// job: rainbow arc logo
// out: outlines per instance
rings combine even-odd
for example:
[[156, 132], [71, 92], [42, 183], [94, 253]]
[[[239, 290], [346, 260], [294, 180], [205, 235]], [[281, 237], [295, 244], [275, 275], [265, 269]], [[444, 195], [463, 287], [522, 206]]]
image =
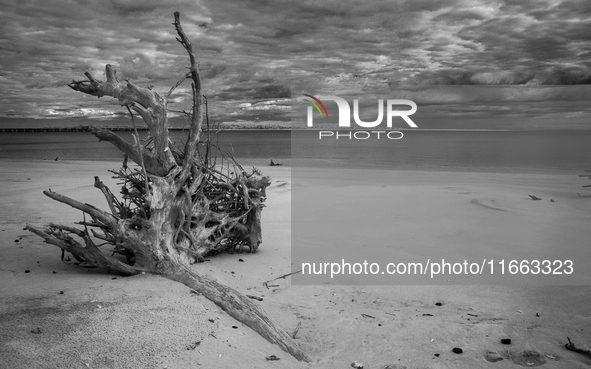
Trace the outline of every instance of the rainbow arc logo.
[[304, 99], [304, 101], [311, 103], [318, 111], [320, 114], [322, 118], [323, 116], [322, 111], [318, 105], [316, 103], [320, 104], [320, 105], [324, 111], [325, 114], [328, 119], [328, 114], [326, 109], [323, 103], [317, 98], [311, 95], [305, 94], [302, 95], [305, 96], [306, 96], [314, 100], [315, 101], [307, 100], [309, 99]]
[[[360, 118], [359, 99], [353, 99], [353, 110], [348, 101], [341, 97], [330, 95], [320, 95], [317, 97], [307, 94], [301, 94], [310, 99], [301, 99], [311, 104], [307, 109], [307, 127], [314, 128], [313, 105], [321, 116], [328, 118], [328, 113], [326, 108], [320, 99], [333, 101], [338, 106], [338, 127], [348, 129], [344, 132], [334, 131], [319, 131], [319, 138], [334, 137], [346, 137], [358, 139], [367, 139], [371, 137], [375, 134], [379, 140], [381, 133], [389, 139], [401, 139], [403, 136], [403, 132], [391, 130], [393, 126], [393, 118], [398, 117], [402, 118], [411, 128], [418, 128], [416, 124], [408, 117], [417, 111], [417, 104], [410, 100], [398, 99], [387, 99], [384, 105], [384, 99], [378, 99], [377, 119], [372, 121], [365, 121]], [[352, 119], [358, 127], [372, 129], [377, 127], [385, 121], [387, 130], [360, 131], [355, 129], [351, 130]], [[411, 108], [406, 110], [396, 110], [401, 106], [406, 106]]]

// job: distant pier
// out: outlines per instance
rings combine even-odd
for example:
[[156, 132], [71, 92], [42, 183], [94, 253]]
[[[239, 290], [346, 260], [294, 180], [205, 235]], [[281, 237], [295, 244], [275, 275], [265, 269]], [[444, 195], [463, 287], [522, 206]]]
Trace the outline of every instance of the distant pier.
[[[70, 127], [55, 127], [33, 128], [0, 128], [0, 133], [29, 133], [52, 132], [90, 132], [90, 126], [72, 126]], [[134, 127], [124, 126], [110, 126], [106, 127], [96, 127], [98, 128], [107, 129], [113, 131], [134, 131]], [[137, 131], [148, 131], [148, 127], [137, 127]], [[185, 128], [181, 128], [169, 127], [169, 130], [174, 131], [179, 131]]]

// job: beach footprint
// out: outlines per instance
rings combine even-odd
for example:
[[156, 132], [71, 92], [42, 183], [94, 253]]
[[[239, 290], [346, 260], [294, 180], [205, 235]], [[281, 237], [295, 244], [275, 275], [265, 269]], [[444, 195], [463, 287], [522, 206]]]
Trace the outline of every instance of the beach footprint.
[[512, 362], [518, 365], [525, 367], [535, 367], [543, 365], [547, 362], [544, 358], [544, 355], [536, 351], [532, 350], [525, 350], [517, 353], [512, 354], [510, 358]]
[[447, 187], [441, 187], [440, 189], [448, 191], [452, 191], [456, 193], [457, 194], [464, 195], [468, 195], [477, 194], [478, 192], [470, 190], [470, 189], [463, 187], [449, 186], [445, 186]]
[[271, 185], [270, 184], [269, 189], [280, 192], [290, 191], [290, 187], [289, 182], [284, 181], [280, 180], [276, 180], [278, 181], [273, 181]]
[[[486, 208], [492, 210], [503, 211], [507, 211], [509, 210], [502, 207], [503, 206], [498, 205], [495, 199], [487, 198], [473, 198], [470, 202], [475, 205]], [[480, 192], [470, 190], [469, 188], [449, 186], [445, 187], [441, 187], [441, 190], [452, 191], [459, 195], [478, 195]]]
[[507, 209], [505, 209], [498, 205], [494, 199], [478, 198], [471, 200], [471, 203], [478, 206], [493, 210], [502, 211], [507, 211]]
[[289, 184], [285, 181], [279, 180], [274, 182], [275, 185], [271, 187], [275, 187], [279, 188], [287, 186]]

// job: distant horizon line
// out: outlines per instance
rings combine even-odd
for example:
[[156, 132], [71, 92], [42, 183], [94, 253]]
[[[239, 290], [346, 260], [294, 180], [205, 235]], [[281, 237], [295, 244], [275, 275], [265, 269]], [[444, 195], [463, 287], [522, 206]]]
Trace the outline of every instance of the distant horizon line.
[[[339, 131], [399, 131], [410, 132], [414, 131], [423, 132], [530, 132], [563, 131], [591, 131], [591, 128], [585, 129], [569, 128], [571, 129], [559, 128], [523, 129], [498, 129], [476, 128], [472, 129], [466, 128], [394, 128], [390, 129], [342, 129]], [[14, 127], [0, 128], [0, 133], [61, 133], [90, 132], [91, 125], [79, 125], [77, 126], [60, 126], [38, 127]], [[280, 131], [334, 131], [334, 129], [277, 126], [275, 127], [246, 127], [244, 126], [236, 127], [229, 126], [224, 128], [208, 129], [204, 126], [201, 131]], [[98, 128], [106, 129], [115, 131], [126, 132], [134, 131], [134, 128], [130, 126], [95, 126]], [[169, 131], [178, 131], [189, 130], [189, 127], [169, 127]], [[137, 127], [139, 131], [149, 131], [148, 127]]]

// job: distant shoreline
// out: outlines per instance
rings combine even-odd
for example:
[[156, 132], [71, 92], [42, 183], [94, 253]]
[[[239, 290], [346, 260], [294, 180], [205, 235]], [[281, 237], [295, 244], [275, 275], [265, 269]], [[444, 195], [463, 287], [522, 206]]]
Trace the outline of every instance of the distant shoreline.
[[[90, 132], [90, 126], [63, 126], [61, 127], [39, 127], [31, 128], [33, 127], [23, 128], [0, 128], [0, 133], [34, 133], [57, 132]], [[268, 128], [254, 127], [250, 128], [240, 127], [225, 127], [219, 130], [291, 130], [287, 127]], [[99, 127], [97, 128], [107, 129], [113, 131], [118, 131], [133, 132], [135, 128], [127, 126], [108, 126], [106, 127]], [[169, 131], [188, 131], [188, 128], [173, 127], [169, 127]], [[137, 131], [148, 131], [148, 127], [137, 127]], [[203, 128], [203, 132], [207, 132], [207, 130]], [[212, 130], [212, 132], [219, 131], [217, 130]]]
[[[434, 128], [427, 129], [403, 128], [389, 128], [385, 129], [376, 129], [368, 131], [378, 131], [431, 132], [590, 132], [586, 129], [544, 129], [540, 130], [532, 129], [456, 129], [452, 128], [448, 129]], [[289, 126], [283, 125], [279, 126], [261, 125], [254, 126], [242, 125], [227, 125], [222, 128], [212, 129], [213, 130], [202, 129], [203, 132], [234, 131], [331, 131], [335, 131], [334, 127], [317, 127], [311, 128], [299, 126]], [[29, 133], [62, 132], [90, 132], [90, 126], [82, 125], [80, 126], [26, 127], [16, 127], [0, 128], [0, 133]], [[133, 132], [134, 128], [130, 126], [94, 126], [98, 128], [119, 132]], [[177, 127], [173, 126], [168, 128], [170, 132], [189, 131], [188, 127]], [[352, 128], [338, 129], [335, 130], [346, 131], [361, 131], [364, 129]], [[149, 131], [148, 127], [141, 126], [136, 129], [143, 132]]]

